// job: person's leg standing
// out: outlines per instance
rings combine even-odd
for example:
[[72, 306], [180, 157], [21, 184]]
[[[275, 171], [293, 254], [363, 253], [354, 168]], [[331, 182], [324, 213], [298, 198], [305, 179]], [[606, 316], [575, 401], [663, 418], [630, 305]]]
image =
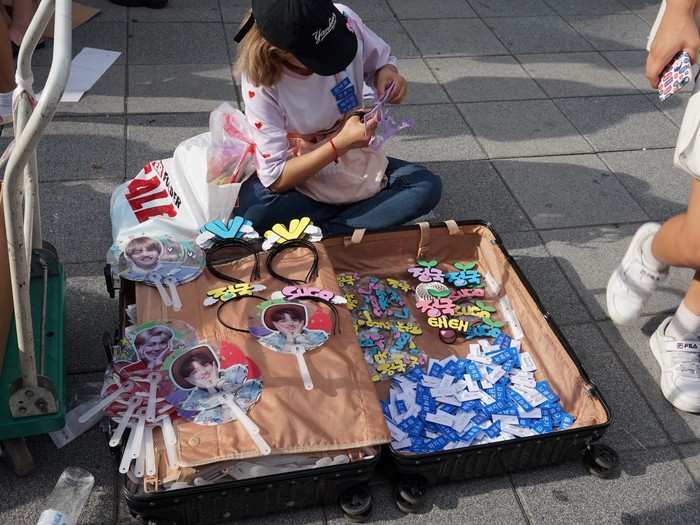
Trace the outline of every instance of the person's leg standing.
[[379, 229], [401, 225], [429, 212], [437, 205], [441, 197], [442, 185], [440, 178], [422, 166], [390, 157], [387, 169], [388, 181], [387, 186], [375, 196], [347, 206], [327, 223], [327, 233], [349, 233], [358, 228]]
[[624, 324], [639, 316], [646, 301], [667, 277], [670, 266], [693, 268], [696, 272], [683, 300], [673, 316], [667, 317], [659, 326], [651, 337], [650, 346], [661, 367], [661, 388], [666, 398], [679, 409], [691, 412], [700, 412], [700, 271], [700, 224], [700, 181], [693, 178], [687, 212], [671, 218], [662, 225], [647, 223], [637, 231], [622, 262], [610, 278], [607, 291], [608, 312], [613, 320]]

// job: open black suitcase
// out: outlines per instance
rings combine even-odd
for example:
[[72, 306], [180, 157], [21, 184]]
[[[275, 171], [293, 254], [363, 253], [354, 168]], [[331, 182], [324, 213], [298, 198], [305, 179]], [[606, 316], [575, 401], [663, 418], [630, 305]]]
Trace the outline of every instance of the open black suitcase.
[[[594, 407], [597, 415], [584, 424], [562, 431], [422, 455], [405, 455], [386, 445], [382, 452], [382, 461], [394, 481], [397, 506], [404, 512], [416, 511], [429, 485], [502, 474], [511, 471], [536, 468], [572, 460], [582, 460], [591, 473], [600, 477], [614, 477], [618, 467], [618, 455], [607, 446], [595, 443], [603, 436], [612, 421], [610, 411], [599, 390], [591, 381], [575, 354], [552, 318], [545, 310], [517, 264], [504, 248], [500, 239], [488, 224], [478, 221], [445, 222], [447, 223], [423, 224], [369, 233], [358, 231], [351, 237], [333, 237], [322, 240], [338, 273], [350, 271], [387, 277], [405, 270], [406, 264], [422, 257], [434, 257], [436, 253], [449, 253], [455, 258], [469, 256], [473, 258], [491, 257], [491, 263], [503, 268], [500, 277], [515, 296], [519, 289], [524, 303], [516, 299], [514, 311], [529, 326], [538, 326], [538, 332], [545, 332], [575, 375], [575, 382], [585, 405]], [[354, 522], [368, 519], [371, 509], [371, 495], [367, 488], [379, 461], [379, 456], [371, 460], [318, 469], [157, 493], [137, 495], [122, 475], [122, 490], [131, 514], [152, 523], [203, 524], [227, 523], [231, 520], [308, 506], [339, 502], [345, 515]], [[134, 302], [134, 284], [122, 281], [119, 293], [121, 325], [123, 331], [125, 306]], [[106, 269], [108, 291], [115, 294], [110, 270]], [[111, 347], [111, 338], [107, 338], [105, 348]], [[518, 305], [525, 304], [526, 314]], [[383, 395], [379, 387], [378, 398]]]

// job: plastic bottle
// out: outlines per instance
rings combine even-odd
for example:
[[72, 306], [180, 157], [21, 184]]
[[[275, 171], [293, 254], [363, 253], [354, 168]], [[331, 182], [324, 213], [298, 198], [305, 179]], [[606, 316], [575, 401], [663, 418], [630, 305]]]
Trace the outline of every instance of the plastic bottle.
[[37, 525], [76, 525], [79, 517], [85, 505], [94, 485], [94, 478], [91, 473], [79, 467], [68, 467], [63, 472], [46, 502], [45, 508], [40, 517]]

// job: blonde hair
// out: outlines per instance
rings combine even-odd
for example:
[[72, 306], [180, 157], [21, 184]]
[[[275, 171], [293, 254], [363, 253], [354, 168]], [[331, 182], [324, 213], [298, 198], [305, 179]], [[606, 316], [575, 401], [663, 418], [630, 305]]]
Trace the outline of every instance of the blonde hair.
[[[286, 57], [288, 53], [270, 44], [262, 35], [255, 24], [254, 24], [237, 47], [236, 60], [233, 68], [237, 74], [244, 74], [256, 86], [270, 87], [278, 83], [281, 78]], [[250, 15], [250, 11], [245, 17], [242, 26]]]

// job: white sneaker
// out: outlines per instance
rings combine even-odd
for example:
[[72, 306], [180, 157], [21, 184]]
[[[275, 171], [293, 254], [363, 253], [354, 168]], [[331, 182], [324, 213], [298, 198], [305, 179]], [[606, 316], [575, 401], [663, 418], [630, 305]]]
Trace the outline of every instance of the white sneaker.
[[656, 223], [646, 223], [639, 228], [635, 234], [620, 265], [615, 269], [608, 282], [606, 295], [608, 315], [617, 324], [627, 324], [639, 316], [648, 298], [668, 275], [668, 269], [663, 272], [658, 272], [645, 266], [642, 259], [642, 244], [660, 229], [660, 225]]
[[673, 318], [668, 316], [661, 324], [652, 335], [650, 339], [651, 349], [661, 368], [660, 386], [665, 397], [671, 404], [680, 410], [687, 412], [700, 412], [700, 340], [680, 341], [665, 334], [666, 329]]

